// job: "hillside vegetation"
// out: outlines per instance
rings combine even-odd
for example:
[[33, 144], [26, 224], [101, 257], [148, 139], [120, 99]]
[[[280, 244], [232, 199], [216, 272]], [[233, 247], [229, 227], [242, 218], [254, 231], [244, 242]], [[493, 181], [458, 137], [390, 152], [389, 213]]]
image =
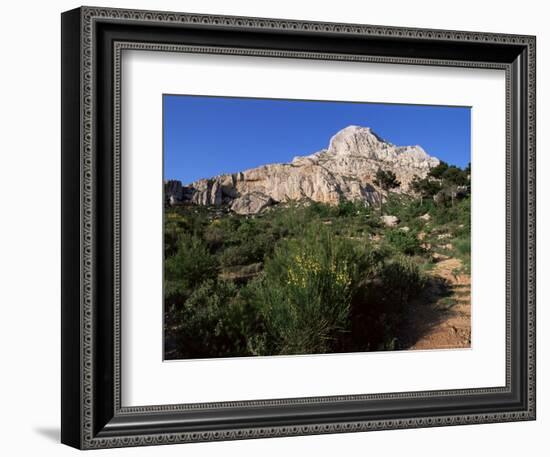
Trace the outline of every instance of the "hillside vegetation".
[[[426, 179], [414, 181], [416, 193], [413, 197], [389, 192], [384, 203], [377, 206], [367, 206], [362, 202], [343, 201], [337, 206], [308, 202], [295, 202], [275, 205], [254, 216], [238, 215], [223, 207], [185, 205], [165, 208], [165, 355], [167, 359], [292, 354], [306, 354], [404, 349], [414, 345], [418, 336], [412, 329], [416, 301], [433, 300], [433, 270], [437, 263], [450, 258], [457, 259], [455, 274], [469, 275], [470, 255], [470, 197], [467, 184], [469, 171], [443, 164], [432, 170]], [[380, 216], [394, 215], [399, 220], [390, 227]], [[390, 182], [392, 177], [381, 173], [380, 178]], [[445, 293], [445, 284], [440, 284], [440, 295]]]

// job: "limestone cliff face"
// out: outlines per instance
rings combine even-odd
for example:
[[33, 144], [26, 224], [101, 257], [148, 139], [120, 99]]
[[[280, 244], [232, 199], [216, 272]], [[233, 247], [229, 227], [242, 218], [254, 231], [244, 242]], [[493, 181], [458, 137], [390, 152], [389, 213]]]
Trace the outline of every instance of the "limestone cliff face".
[[236, 173], [222, 175], [193, 182], [187, 186], [183, 186], [177, 181], [170, 181], [165, 184], [165, 193], [168, 203], [175, 204], [188, 202], [200, 205], [227, 205], [234, 211], [240, 214], [254, 214], [275, 203], [302, 200], [336, 204], [343, 200], [360, 200], [368, 204], [377, 204], [387, 193], [374, 184], [376, 172], [380, 169], [393, 171], [402, 185], [393, 191], [407, 193], [414, 176], [425, 177], [429, 170], [439, 164], [439, 159], [430, 156], [419, 146], [396, 146], [383, 140], [368, 127], [348, 126], [334, 135], [330, 140], [328, 148], [307, 156], [295, 157], [291, 163], [277, 164], [270, 164]]

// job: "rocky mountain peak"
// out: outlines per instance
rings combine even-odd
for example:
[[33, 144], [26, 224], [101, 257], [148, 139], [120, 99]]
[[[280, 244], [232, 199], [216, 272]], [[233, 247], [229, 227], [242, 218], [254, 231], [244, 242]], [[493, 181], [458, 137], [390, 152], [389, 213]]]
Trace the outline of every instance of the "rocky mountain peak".
[[368, 155], [390, 144], [382, 139], [368, 127], [363, 127], [354, 125], [350, 125], [336, 133], [330, 140], [328, 152], [337, 155]]
[[368, 204], [376, 204], [386, 198], [387, 192], [380, 188], [374, 183], [376, 174], [379, 169], [392, 170], [401, 184], [394, 192], [407, 193], [414, 176], [425, 177], [429, 170], [439, 164], [439, 160], [431, 156], [420, 146], [396, 146], [384, 140], [368, 127], [350, 125], [336, 133], [329, 141], [328, 148], [309, 155], [295, 157], [291, 163], [270, 164], [236, 173], [201, 179], [186, 186], [179, 186], [172, 181], [164, 187], [168, 204], [179, 204], [187, 202], [195, 204], [220, 206], [227, 205], [235, 212], [242, 214], [251, 214], [256, 213], [275, 203], [302, 200], [336, 204], [343, 200], [360, 200]]

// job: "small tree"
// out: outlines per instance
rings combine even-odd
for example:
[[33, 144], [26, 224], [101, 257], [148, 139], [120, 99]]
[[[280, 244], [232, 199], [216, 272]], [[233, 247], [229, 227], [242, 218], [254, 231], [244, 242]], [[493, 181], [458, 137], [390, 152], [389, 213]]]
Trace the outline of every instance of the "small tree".
[[436, 203], [443, 203], [449, 200], [454, 207], [454, 200], [458, 197], [467, 195], [469, 192], [469, 185], [470, 163], [464, 170], [454, 165], [449, 165], [445, 162], [441, 161], [438, 165], [430, 170], [426, 177], [422, 179], [415, 177], [411, 184], [412, 189], [420, 196], [422, 205], [423, 198], [433, 197]]
[[432, 197], [441, 190], [441, 186], [439, 182], [428, 178], [420, 179], [417, 177], [415, 177], [411, 184], [412, 189], [418, 194], [420, 195], [421, 200], [421, 204], [423, 204], [423, 199]]
[[164, 266], [165, 298], [167, 304], [180, 307], [198, 285], [206, 280], [216, 278], [217, 274], [217, 264], [216, 260], [210, 253], [207, 246], [202, 239], [197, 236], [186, 233], [180, 234], [176, 253], [166, 259]]
[[[395, 173], [390, 170], [386, 170], [378, 169], [375, 177], [374, 184], [382, 188], [383, 190], [388, 191], [391, 189], [398, 187], [401, 183], [396, 179]], [[382, 208], [382, 198], [380, 195], [380, 211]]]
[[463, 186], [468, 184], [468, 177], [469, 173], [455, 166], [451, 166], [444, 172], [442, 176], [443, 180], [450, 184], [457, 186]]
[[449, 166], [446, 162], [442, 161], [440, 161], [440, 163], [429, 171], [428, 176], [437, 179], [442, 179], [445, 172], [448, 170]]
[[396, 179], [395, 173], [390, 170], [386, 170], [378, 169], [374, 182], [378, 186], [387, 191], [393, 188], [399, 187], [401, 183]]

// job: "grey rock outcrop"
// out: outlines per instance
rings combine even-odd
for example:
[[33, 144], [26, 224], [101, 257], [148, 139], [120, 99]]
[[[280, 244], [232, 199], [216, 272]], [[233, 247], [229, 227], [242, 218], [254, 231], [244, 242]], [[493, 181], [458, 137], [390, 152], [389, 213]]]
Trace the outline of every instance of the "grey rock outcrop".
[[183, 187], [181, 182], [176, 180], [168, 180], [170, 181], [165, 181], [164, 186], [165, 193], [167, 200], [170, 204], [174, 204], [179, 201], [183, 200]]
[[238, 214], [256, 214], [260, 212], [267, 207], [271, 205], [273, 201], [270, 197], [263, 194], [259, 192], [252, 192], [238, 197], [232, 202], [231, 206], [231, 210]]
[[430, 156], [419, 146], [396, 146], [383, 140], [368, 127], [350, 126], [340, 131], [330, 139], [328, 148], [307, 156], [295, 157], [290, 163], [270, 164], [232, 174], [226, 174], [193, 182], [186, 187], [180, 185], [182, 190], [170, 180], [165, 186], [165, 193], [170, 201], [183, 203], [188, 202], [200, 205], [229, 205], [232, 210], [240, 214], [255, 214], [273, 203], [306, 200], [336, 205], [343, 200], [363, 201], [368, 205], [377, 205], [386, 198], [387, 192], [374, 184], [376, 172], [380, 169], [393, 171], [401, 184], [393, 191], [403, 193], [410, 192], [410, 183], [416, 175], [423, 179], [431, 168], [439, 164], [439, 159]]

